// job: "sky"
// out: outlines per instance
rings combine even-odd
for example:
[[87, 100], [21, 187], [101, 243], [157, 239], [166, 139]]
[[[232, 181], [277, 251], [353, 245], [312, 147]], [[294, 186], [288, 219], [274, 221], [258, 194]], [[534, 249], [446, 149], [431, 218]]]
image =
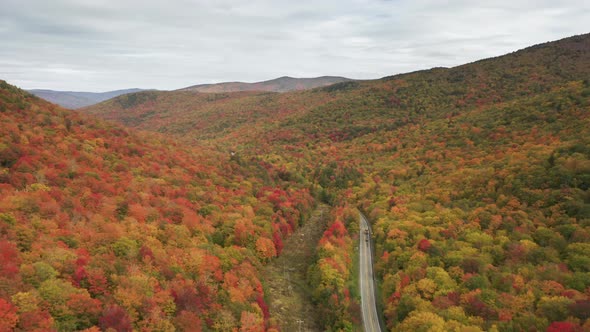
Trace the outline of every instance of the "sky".
[[25, 89], [40, 88], [59, 90], [98, 92], [129, 88], [176, 89], [197, 84], [230, 81], [257, 82], [282, 76], [311, 77], [330, 75], [361, 79], [370, 79], [435, 67], [449, 67], [504, 54], [536, 44], [590, 32], [590, 1], [556, 0], [485, 0], [235, 0], [0, 0], [0, 79]]

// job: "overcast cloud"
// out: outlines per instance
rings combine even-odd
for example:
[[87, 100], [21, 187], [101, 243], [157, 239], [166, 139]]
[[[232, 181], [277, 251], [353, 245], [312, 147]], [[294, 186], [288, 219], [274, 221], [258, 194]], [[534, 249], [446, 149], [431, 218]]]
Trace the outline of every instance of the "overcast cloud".
[[249, 0], [240, 1], [219, 0], [0, 0], [0, 78], [23, 88], [45, 88], [58, 90], [101, 91], [138, 87], [142, 88], [175, 89], [195, 84], [228, 81], [254, 82], [283, 76], [308, 77], [335, 75], [361, 79], [375, 78], [437, 66], [450, 67], [488, 57], [500, 55], [534, 44], [590, 32], [590, 1], [456, 0]]

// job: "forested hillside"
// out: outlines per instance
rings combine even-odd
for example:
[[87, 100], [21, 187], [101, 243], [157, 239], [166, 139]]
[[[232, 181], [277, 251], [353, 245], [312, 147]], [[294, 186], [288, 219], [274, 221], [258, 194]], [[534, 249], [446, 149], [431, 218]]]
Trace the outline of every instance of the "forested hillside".
[[285, 93], [244, 92], [236, 93], [203, 93], [184, 91], [151, 91], [125, 95], [84, 109], [83, 112], [123, 123], [133, 128], [177, 134], [188, 140], [206, 142], [212, 140], [226, 141], [230, 144], [265, 143], [260, 134], [274, 141], [272, 145], [281, 147], [288, 143], [307, 143], [325, 139], [332, 141], [348, 140], [372, 132], [388, 132], [404, 125], [435, 118], [447, 118], [469, 109], [547, 92], [556, 86], [575, 80], [586, 80], [590, 72], [588, 34], [532, 47], [507, 55], [449, 69], [441, 68], [387, 77], [380, 80], [344, 82], [308, 91]]
[[1, 81], [0, 94], [0, 331], [108, 331], [168, 331], [235, 330], [250, 331], [273, 330], [266, 303], [261, 266], [281, 252], [283, 239], [291, 233], [312, 209], [314, 202], [308, 190], [300, 184], [280, 180], [281, 170], [261, 161], [229, 159], [231, 155], [196, 146], [184, 147], [163, 136], [138, 134], [121, 127], [65, 110]]
[[544, 330], [552, 322], [569, 321], [552, 326], [579, 326], [588, 318], [589, 236], [590, 199], [589, 108], [590, 86], [581, 82], [572, 82], [549, 93], [476, 110], [453, 118], [411, 127], [395, 136], [364, 138], [372, 151], [364, 156], [373, 160], [376, 170], [358, 193], [363, 206], [374, 220], [379, 256], [377, 271], [383, 279], [382, 294], [389, 326], [410, 331], [426, 323], [446, 329], [461, 325], [471, 325], [487, 330], [495, 326], [501, 330]]
[[308, 91], [279, 94], [266, 93], [202, 94], [191, 92], [152, 92], [123, 96], [84, 111], [141, 129], [166, 132], [189, 144], [200, 144], [225, 149], [235, 149], [244, 161], [254, 157], [280, 170], [280, 179], [317, 185], [318, 197], [333, 206], [331, 225], [318, 245], [317, 263], [310, 270], [310, 283], [321, 312], [325, 314], [326, 330], [353, 329], [355, 313], [353, 258], [358, 226], [354, 206], [361, 207], [374, 222], [380, 295], [387, 328], [398, 331], [436, 330], [579, 331], [590, 329], [590, 120], [590, 35], [584, 35], [535, 46], [500, 57], [448, 69], [438, 68], [365, 82], [346, 82]]

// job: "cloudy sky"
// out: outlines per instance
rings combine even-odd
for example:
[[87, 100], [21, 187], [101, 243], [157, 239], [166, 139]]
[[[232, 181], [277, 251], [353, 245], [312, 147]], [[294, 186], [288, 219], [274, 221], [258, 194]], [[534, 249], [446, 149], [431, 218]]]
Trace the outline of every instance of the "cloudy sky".
[[172, 0], [0, 0], [0, 78], [23, 88], [45, 88], [58, 90], [101, 91], [136, 87], [143, 88], [174, 89], [196, 84], [226, 81], [261, 81], [281, 76], [308, 77], [335, 75], [361, 79], [377, 78], [393, 74], [440, 66], [448, 67], [503, 54], [534, 44], [590, 32], [590, 1], [558, 0], [485, 0]]

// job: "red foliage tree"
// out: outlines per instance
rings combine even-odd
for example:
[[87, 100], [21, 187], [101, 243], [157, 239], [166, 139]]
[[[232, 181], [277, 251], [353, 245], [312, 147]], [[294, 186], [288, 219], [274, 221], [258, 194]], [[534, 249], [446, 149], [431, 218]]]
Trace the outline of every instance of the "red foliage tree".
[[99, 323], [100, 327], [104, 330], [111, 328], [118, 332], [131, 332], [133, 329], [132, 322], [126, 311], [117, 305], [113, 305], [106, 308], [102, 313], [102, 315], [99, 319]]
[[424, 252], [428, 252], [432, 245], [429, 240], [425, 239], [423, 239], [419, 241], [418, 245], [418, 249]]
[[188, 332], [202, 332], [202, 321], [198, 315], [192, 312], [188, 311], [181, 311], [175, 319], [175, 324], [178, 330]]
[[11, 331], [16, 326], [18, 319], [17, 311], [15, 306], [1, 298], [0, 299], [0, 331]]
[[51, 315], [47, 311], [37, 310], [21, 313], [19, 318], [18, 327], [22, 331], [53, 331], [53, 327], [54, 321]]
[[284, 246], [280, 233], [278, 231], [274, 231], [272, 237], [273, 241], [276, 251], [277, 256], [280, 255]]
[[258, 295], [256, 299], [256, 301], [258, 305], [262, 311], [265, 322], [266, 320], [267, 322], [270, 316], [269, 308], [264, 299], [262, 296], [263, 295]]
[[5, 277], [12, 278], [20, 272], [18, 267], [20, 263], [19, 252], [15, 244], [6, 240], [0, 240], [0, 275], [3, 275]]
[[498, 318], [498, 314], [497, 311], [490, 307], [485, 303], [479, 299], [474, 297], [467, 301], [469, 302], [466, 305], [466, 312], [472, 315], [480, 316], [487, 320], [494, 320]]
[[154, 260], [155, 256], [154, 256], [153, 252], [149, 246], [144, 245], [140, 248], [139, 253], [140, 258], [145, 261], [147, 257], [148, 258], [149, 256], [149, 259]]
[[89, 285], [88, 289], [90, 293], [95, 296], [102, 295], [108, 290], [108, 282], [102, 270], [92, 270], [87, 272], [87, 281]]
[[581, 328], [578, 326], [570, 322], [554, 322], [549, 325], [549, 326], [546, 331], [547, 332], [580, 332]]
[[174, 285], [171, 292], [178, 310], [183, 310], [197, 313], [201, 312], [211, 304], [210, 293], [209, 288], [205, 285], [201, 284], [197, 285], [190, 283], [179, 282], [178, 284]]

